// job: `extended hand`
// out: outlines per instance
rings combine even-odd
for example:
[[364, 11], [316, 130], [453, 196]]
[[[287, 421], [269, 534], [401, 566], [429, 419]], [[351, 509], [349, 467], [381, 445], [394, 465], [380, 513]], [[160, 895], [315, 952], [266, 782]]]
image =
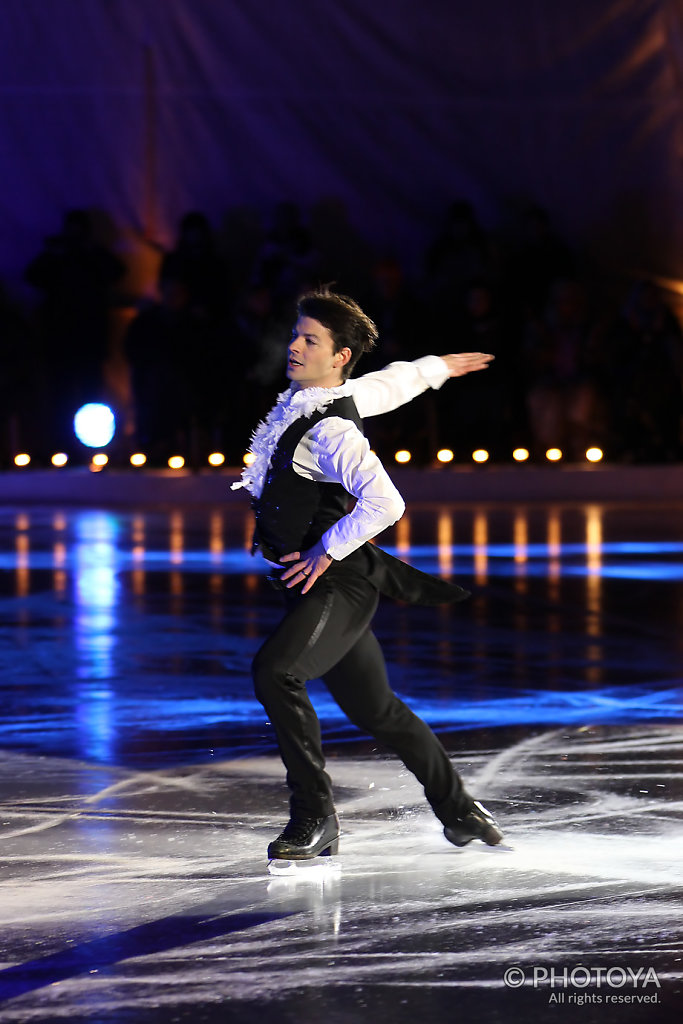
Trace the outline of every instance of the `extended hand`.
[[307, 551], [290, 553], [282, 556], [280, 562], [293, 562], [281, 576], [282, 581], [289, 580], [286, 587], [291, 588], [304, 581], [301, 593], [306, 594], [311, 589], [316, 579], [324, 573], [331, 564], [331, 560], [325, 551], [321, 541]]
[[473, 353], [459, 353], [443, 355], [441, 357], [448, 367], [450, 377], [458, 377], [476, 371], [485, 369], [491, 363], [495, 357], [491, 354], [475, 352]]

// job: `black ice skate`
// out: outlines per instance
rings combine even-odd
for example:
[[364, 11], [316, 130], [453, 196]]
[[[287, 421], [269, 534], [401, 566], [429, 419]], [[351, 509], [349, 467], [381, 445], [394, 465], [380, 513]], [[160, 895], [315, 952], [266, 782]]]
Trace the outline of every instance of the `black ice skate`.
[[491, 814], [480, 802], [474, 801], [472, 808], [463, 818], [457, 819], [451, 824], [444, 827], [444, 836], [455, 846], [462, 847], [475, 839], [479, 839], [489, 846], [495, 846], [502, 840], [503, 834]]
[[319, 856], [326, 856], [338, 853], [340, 830], [339, 820], [336, 813], [322, 818], [291, 818], [279, 837], [269, 844], [267, 853], [269, 860], [304, 861], [311, 860]]

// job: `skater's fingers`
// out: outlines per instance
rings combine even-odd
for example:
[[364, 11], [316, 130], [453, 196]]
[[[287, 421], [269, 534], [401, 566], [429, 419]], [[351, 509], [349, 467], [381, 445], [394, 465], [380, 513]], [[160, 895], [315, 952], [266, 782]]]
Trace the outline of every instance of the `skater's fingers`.
[[301, 592], [304, 594], [308, 592], [314, 584], [317, 579], [324, 572], [324, 568], [315, 565], [306, 569], [304, 573], [304, 585]]
[[302, 569], [300, 565], [294, 565], [282, 574], [281, 580], [287, 580], [288, 582], [287, 586], [290, 587], [296, 583], [301, 583], [306, 574]]
[[314, 583], [317, 577], [317, 575], [313, 573], [305, 577], [304, 584], [301, 591], [302, 594], [306, 594], [310, 590]]
[[494, 358], [493, 354], [476, 352], [468, 353], [453, 353], [441, 356], [448, 368], [450, 377], [461, 376], [479, 370], [485, 369]]
[[281, 580], [287, 580], [301, 574], [305, 567], [304, 563], [299, 562], [287, 568], [285, 572], [281, 576]]
[[323, 574], [330, 566], [331, 560], [320, 543], [306, 551], [291, 553], [281, 557], [281, 562], [291, 562], [281, 576], [281, 580], [286, 582], [286, 586], [290, 588], [303, 584], [302, 593], [306, 593], [311, 589], [317, 578]]
[[301, 571], [288, 580], [286, 586], [290, 589], [303, 583], [306, 585], [302, 589], [302, 593], [306, 593], [316, 578], [312, 573]]
[[310, 578], [316, 575], [314, 572], [315, 567], [309, 562], [301, 562], [289, 567], [286, 572], [282, 574], [281, 578], [283, 581], [287, 580], [287, 587], [291, 588], [302, 583], [307, 583]]
[[298, 552], [295, 552], [283, 555], [282, 554], [280, 561], [282, 562], [286, 562], [300, 559], [302, 553]]

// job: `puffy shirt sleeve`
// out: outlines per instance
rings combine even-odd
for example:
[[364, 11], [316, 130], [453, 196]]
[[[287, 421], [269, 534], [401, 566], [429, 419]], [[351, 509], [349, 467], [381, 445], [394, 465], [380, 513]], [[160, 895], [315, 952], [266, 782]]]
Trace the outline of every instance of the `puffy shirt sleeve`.
[[305, 434], [294, 453], [293, 467], [301, 476], [321, 482], [338, 482], [357, 500], [354, 508], [323, 535], [322, 542], [327, 553], [335, 560], [341, 559], [400, 519], [405, 509], [405, 503], [379, 459], [370, 449], [369, 442], [353, 422], [338, 417], [329, 417], [320, 421]]

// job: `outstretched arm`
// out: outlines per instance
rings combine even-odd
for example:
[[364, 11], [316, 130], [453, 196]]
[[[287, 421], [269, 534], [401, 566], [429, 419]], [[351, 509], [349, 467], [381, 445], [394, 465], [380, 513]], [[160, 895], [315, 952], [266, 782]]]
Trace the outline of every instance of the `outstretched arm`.
[[412, 362], [395, 362], [382, 369], [352, 380], [353, 396], [361, 418], [377, 415], [391, 411], [410, 401], [429, 388], [438, 389], [451, 377], [459, 376], [486, 368], [494, 357], [484, 353], [460, 353], [441, 356], [424, 356]]

